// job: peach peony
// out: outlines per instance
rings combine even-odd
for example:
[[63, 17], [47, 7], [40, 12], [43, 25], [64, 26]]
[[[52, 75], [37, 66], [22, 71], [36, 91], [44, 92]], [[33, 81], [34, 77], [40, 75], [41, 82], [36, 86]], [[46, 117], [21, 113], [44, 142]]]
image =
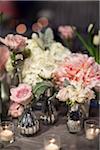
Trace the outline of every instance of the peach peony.
[[20, 35], [18, 35], [8, 34], [5, 38], [5, 39], [1, 37], [0, 38], [0, 42], [1, 42], [12, 49], [16, 50], [14, 49], [20, 49], [25, 47], [26, 46], [27, 38], [28, 37], [24, 37]]
[[32, 97], [32, 89], [30, 85], [24, 84], [19, 84], [19, 86], [11, 89], [10, 92], [11, 92], [11, 96], [10, 97], [11, 101], [15, 102], [19, 104], [25, 105], [29, 103], [30, 101], [31, 103]]
[[90, 57], [86, 56], [88, 55], [78, 54], [79, 53], [75, 54], [73, 53], [66, 57], [66, 58], [58, 67], [53, 73], [52, 76], [55, 83], [60, 86], [60, 87], [64, 85], [64, 80], [66, 79], [70, 81], [76, 81], [82, 83], [83, 83], [84, 87], [92, 88], [96, 86], [100, 86], [100, 65], [95, 62], [94, 58]]

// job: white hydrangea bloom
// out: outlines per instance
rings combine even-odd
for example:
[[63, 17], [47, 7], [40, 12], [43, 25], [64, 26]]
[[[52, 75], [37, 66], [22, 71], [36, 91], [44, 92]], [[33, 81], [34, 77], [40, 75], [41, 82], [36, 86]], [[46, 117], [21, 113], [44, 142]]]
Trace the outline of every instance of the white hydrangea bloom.
[[70, 54], [70, 51], [61, 44], [62, 43], [55, 42], [51, 45], [50, 49], [44, 50], [43, 47], [43, 41], [35, 34], [33, 34], [32, 37], [32, 39], [29, 39], [27, 43], [29, 43], [28, 44], [26, 48], [29, 48], [31, 51], [31, 57], [26, 59], [24, 63], [23, 69], [22, 73], [23, 79], [24, 82], [29, 84], [34, 85], [38, 82], [42, 80], [41, 77], [46, 78], [50, 78], [52, 73], [57, 66], [59, 61], [63, 59], [65, 56]]
[[50, 50], [51, 56], [54, 57], [55, 60], [61, 60], [66, 57], [67, 54], [68, 56], [71, 52], [70, 53], [69, 49], [65, 48], [62, 44], [58, 42], [55, 42], [51, 45]]

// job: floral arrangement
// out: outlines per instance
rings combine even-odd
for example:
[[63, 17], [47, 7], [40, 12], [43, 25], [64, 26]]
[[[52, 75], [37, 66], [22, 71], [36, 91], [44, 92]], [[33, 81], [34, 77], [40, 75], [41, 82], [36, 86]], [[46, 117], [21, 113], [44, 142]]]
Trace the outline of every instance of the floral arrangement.
[[[6, 69], [13, 79], [17, 72], [19, 80], [17, 84], [13, 85], [15, 87], [10, 90], [11, 95], [10, 97], [11, 101], [11, 105], [8, 113], [14, 117], [17, 117], [21, 115], [24, 109], [25, 105], [30, 103], [33, 93], [39, 99], [46, 89], [51, 86], [56, 88], [58, 92], [56, 98], [61, 101], [65, 101], [72, 105], [75, 103], [83, 103], [92, 99], [95, 98], [95, 94], [93, 88], [97, 86], [100, 87], [100, 66], [93, 57], [89, 57], [88, 55], [79, 53], [71, 53], [71, 51], [60, 43], [55, 41], [54, 38], [53, 32], [51, 28], [47, 28], [44, 32], [42, 32], [40, 24], [44, 26], [45, 22], [41, 22], [39, 19], [40, 25], [38, 21], [32, 28], [38, 33], [33, 33], [31, 39], [29, 39], [20, 35], [11, 35], [13, 34], [8, 35], [4, 38], [0, 37], [0, 41], [7, 46], [10, 50], [10, 56], [6, 64]], [[74, 27], [66, 26], [59, 26], [59, 30], [61, 37], [67, 39], [68, 41], [72, 39], [76, 31], [78, 37], [78, 33]]]
[[64, 84], [65, 79], [66, 79], [72, 82], [77, 81], [78, 83], [82, 83], [83, 85], [83, 87], [87, 87], [92, 88], [96, 86], [100, 86], [100, 65], [95, 62], [94, 58], [90, 57], [86, 56], [88, 55], [76, 53], [73, 53], [71, 54], [64, 59], [57, 69], [56, 68], [52, 75], [52, 76], [56, 84], [60, 85], [58, 86], [63, 86]]
[[14, 88], [12, 88], [10, 89], [11, 97], [10, 95], [11, 104], [9, 110], [9, 115], [13, 116], [14, 117], [18, 117], [22, 115], [24, 108], [24, 107], [30, 103], [31, 103], [33, 95], [32, 97], [32, 87], [26, 84], [19, 84], [19, 86]]
[[92, 57], [88, 57], [87, 55], [79, 54], [78, 53], [76, 54], [72, 53], [64, 59], [57, 69], [52, 73], [53, 81], [60, 89], [60, 90], [57, 95], [57, 98], [61, 101], [70, 101], [71, 104], [74, 104], [75, 102], [79, 103], [83, 103], [88, 100], [95, 98], [95, 95], [92, 89], [93, 88], [96, 86], [100, 87], [100, 65], [98, 65]]

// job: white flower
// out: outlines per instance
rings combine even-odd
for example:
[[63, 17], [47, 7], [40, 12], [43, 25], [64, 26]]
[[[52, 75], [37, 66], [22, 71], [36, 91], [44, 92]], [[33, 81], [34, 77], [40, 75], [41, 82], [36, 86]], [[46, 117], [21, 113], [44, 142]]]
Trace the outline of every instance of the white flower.
[[75, 102], [75, 101], [79, 103], [83, 103], [87, 100], [91, 100], [91, 99], [95, 98], [95, 94], [94, 93], [91, 89], [82, 87], [82, 85], [77, 83], [75, 86], [75, 84], [73, 85], [69, 85], [66, 87], [61, 89], [58, 93], [56, 97], [61, 101], [65, 101], [70, 100], [71, 102]]
[[97, 46], [100, 45], [100, 31], [99, 29], [98, 35], [94, 35], [93, 40], [93, 44]]
[[90, 32], [93, 27], [93, 24], [90, 24], [88, 27], [88, 32]]
[[42, 80], [41, 77], [46, 78], [51, 78], [51, 75], [55, 68], [57, 68], [58, 64], [58, 62], [64, 58], [71, 53], [70, 52], [68, 49], [67, 49], [60, 43], [55, 42], [51, 45], [50, 50], [46, 49], [46, 50], [43, 49], [42, 40], [35, 34], [33, 34], [32, 37], [32, 39], [28, 40], [28, 42], [27, 49], [28, 47], [31, 51], [31, 57], [26, 59], [24, 63], [22, 74], [23, 78], [23, 82], [28, 83], [32, 85], [34, 85], [38, 82]]
[[59, 61], [60, 60], [61, 60], [71, 53], [69, 50], [70, 49], [65, 48], [62, 44], [58, 42], [55, 42], [51, 45], [50, 50], [51, 56], [55, 58], [54, 59]]

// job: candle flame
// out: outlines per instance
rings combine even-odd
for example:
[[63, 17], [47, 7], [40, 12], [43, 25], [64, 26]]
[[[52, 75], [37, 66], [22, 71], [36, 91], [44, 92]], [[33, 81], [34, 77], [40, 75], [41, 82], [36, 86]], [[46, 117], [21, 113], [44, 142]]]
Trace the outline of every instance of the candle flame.
[[56, 140], [53, 138], [50, 140], [50, 143], [55, 143]]

